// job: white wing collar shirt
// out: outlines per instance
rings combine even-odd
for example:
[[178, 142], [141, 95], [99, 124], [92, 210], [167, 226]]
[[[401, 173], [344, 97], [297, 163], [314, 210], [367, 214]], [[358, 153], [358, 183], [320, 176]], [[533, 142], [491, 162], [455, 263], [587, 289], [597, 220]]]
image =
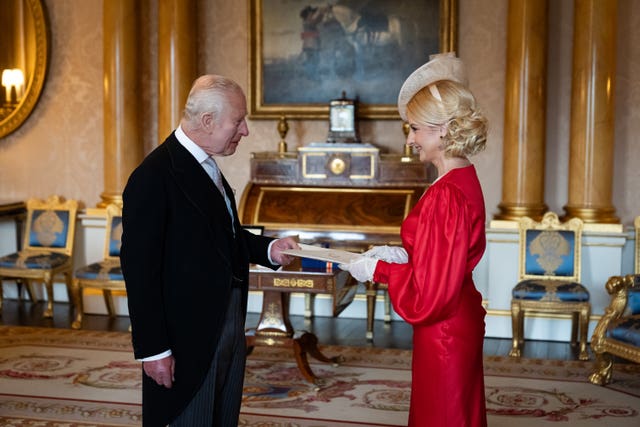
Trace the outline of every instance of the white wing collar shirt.
[[224, 197], [228, 212], [232, 221], [232, 228], [235, 234], [235, 229], [233, 226], [234, 218], [230, 200], [226, 193], [222, 180], [221, 172], [214, 159], [208, 155], [205, 151], [192, 141], [184, 132], [179, 125], [175, 132], [176, 137], [181, 145], [185, 147], [201, 165], [205, 170], [223, 196]]

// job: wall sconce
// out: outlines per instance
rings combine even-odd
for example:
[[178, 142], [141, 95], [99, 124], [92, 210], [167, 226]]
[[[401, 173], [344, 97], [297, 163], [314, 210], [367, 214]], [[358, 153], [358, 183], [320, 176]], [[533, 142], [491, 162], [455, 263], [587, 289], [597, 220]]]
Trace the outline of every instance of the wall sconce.
[[[2, 73], [2, 86], [4, 86], [6, 95], [5, 100], [6, 104], [17, 104], [24, 95], [25, 87], [25, 80], [23, 71], [19, 69], [4, 69]], [[15, 99], [14, 101], [13, 91], [15, 87]]]

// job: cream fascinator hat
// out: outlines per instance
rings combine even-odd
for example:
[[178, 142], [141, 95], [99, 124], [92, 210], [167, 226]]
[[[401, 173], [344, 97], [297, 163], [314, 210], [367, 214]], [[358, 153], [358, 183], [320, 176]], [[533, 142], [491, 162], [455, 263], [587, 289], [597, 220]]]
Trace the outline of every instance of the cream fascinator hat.
[[[413, 96], [423, 88], [429, 86], [438, 81], [443, 80], [448, 80], [456, 82], [466, 86], [468, 85], [466, 74], [462, 61], [456, 57], [455, 52], [446, 52], [448, 53], [430, 55], [429, 61], [417, 69], [406, 79], [401, 88], [398, 97], [398, 110], [401, 117], [404, 121], [407, 121], [406, 112], [407, 103], [413, 98]], [[435, 98], [440, 98], [439, 93], [434, 85], [430, 89]]]

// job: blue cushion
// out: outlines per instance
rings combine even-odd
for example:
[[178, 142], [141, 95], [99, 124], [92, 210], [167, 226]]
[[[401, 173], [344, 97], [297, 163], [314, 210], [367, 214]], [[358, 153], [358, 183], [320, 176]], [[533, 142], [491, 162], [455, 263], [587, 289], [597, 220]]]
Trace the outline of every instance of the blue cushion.
[[585, 286], [575, 282], [570, 282], [554, 280], [546, 280], [528, 279], [520, 282], [513, 288], [512, 295], [514, 299], [538, 301], [584, 302], [589, 301], [589, 293]]
[[75, 271], [75, 277], [79, 279], [96, 280], [102, 280], [123, 281], [124, 279], [119, 262], [113, 262], [103, 261], [88, 265]]
[[111, 228], [111, 232], [109, 238], [109, 256], [114, 257], [119, 257], [120, 253], [121, 242], [122, 230], [122, 217], [118, 216], [112, 218]]
[[544, 230], [527, 230], [525, 239], [526, 241], [525, 274], [531, 275], [574, 276], [574, 252], [575, 234], [573, 231], [561, 230], [556, 231]]
[[29, 247], [49, 247], [62, 248], [66, 247], [67, 234], [69, 226], [69, 211], [59, 210], [34, 210], [30, 229], [29, 242]]
[[634, 278], [634, 285], [628, 289], [628, 300], [627, 307], [625, 311], [625, 315], [632, 315], [640, 314], [640, 275], [636, 275]]
[[47, 269], [52, 269], [63, 264], [69, 260], [69, 256], [64, 254], [53, 252], [55, 253], [47, 253], [33, 254], [29, 255], [24, 253], [16, 253], [4, 256], [5, 257], [0, 258], [0, 267], [12, 268]]
[[611, 324], [606, 333], [607, 337], [630, 344], [637, 347], [640, 347], [640, 315], [636, 315], [627, 318], [623, 318]]

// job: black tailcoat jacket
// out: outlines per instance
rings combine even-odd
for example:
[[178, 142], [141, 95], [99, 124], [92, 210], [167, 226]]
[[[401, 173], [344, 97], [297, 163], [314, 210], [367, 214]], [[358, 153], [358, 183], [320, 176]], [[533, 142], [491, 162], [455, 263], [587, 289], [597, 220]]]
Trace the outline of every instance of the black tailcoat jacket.
[[[131, 175], [123, 194], [123, 228], [121, 262], [126, 285], [134, 354], [137, 360], [171, 350], [175, 359], [175, 381], [171, 389], [159, 386], [143, 373], [143, 426], [165, 426], [181, 413], [200, 386], [210, 366], [220, 336], [234, 276], [240, 279], [243, 296], [242, 312], [246, 314], [249, 262], [277, 268], [269, 263], [267, 251], [272, 238], [255, 235], [241, 228], [233, 201], [235, 236], [224, 199], [202, 167], [172, 133], [164, 143], [151, 152]], [[227, 195], [233, 200], [233, 191], [224, 180]]]

